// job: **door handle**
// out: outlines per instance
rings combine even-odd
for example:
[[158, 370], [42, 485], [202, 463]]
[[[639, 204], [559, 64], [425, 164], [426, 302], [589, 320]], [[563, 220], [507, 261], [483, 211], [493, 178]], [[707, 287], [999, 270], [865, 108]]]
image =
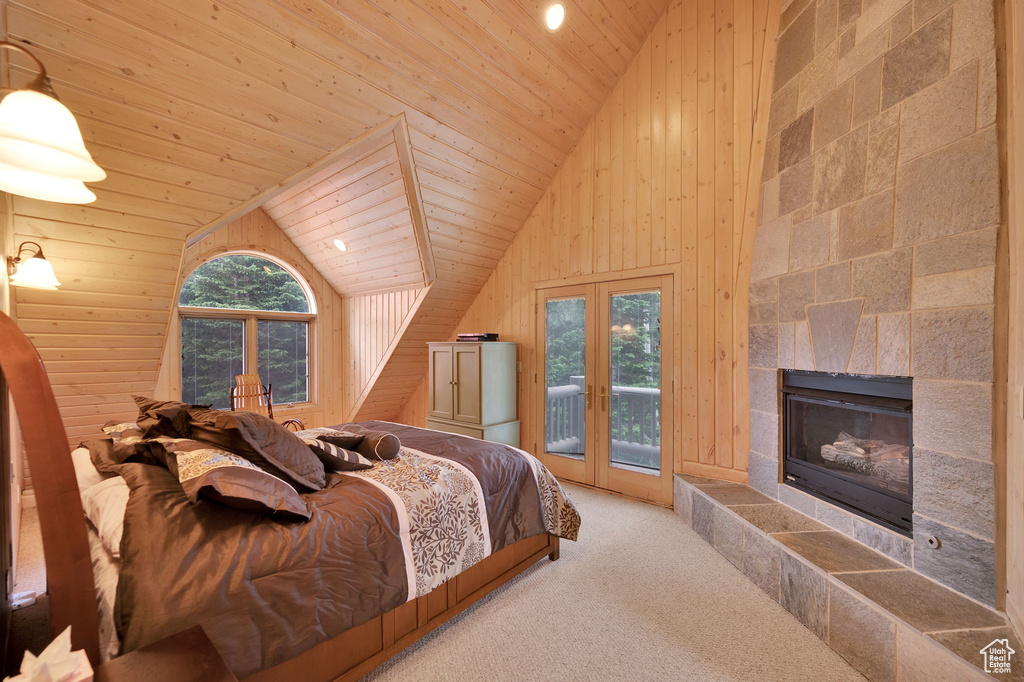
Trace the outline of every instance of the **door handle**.
[[[598, 393], [599, 397], [608, 398], [612, 396], [618, 396], [619, 394], [615, 392], [606, 392], [607, 390], [605, 386], [601, 386], [601, 393]], [[608, 407], [608, 400], [604, 400], [604, 410], [607, 411]]]
[[586, 398], [586, 409], [590, 409], [592, 406], [592, 385], [588, 384], [586, 390], [587, 391], [578, 391], [577, 395], [584, 395]]

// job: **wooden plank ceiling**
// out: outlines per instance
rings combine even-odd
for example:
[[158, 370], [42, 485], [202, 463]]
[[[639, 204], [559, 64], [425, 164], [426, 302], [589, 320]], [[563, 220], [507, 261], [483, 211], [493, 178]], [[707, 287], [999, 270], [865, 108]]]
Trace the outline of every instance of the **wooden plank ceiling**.
[[[17, 292], [16, 315], [42, 349], [73, 441], [92, 432], [105, 417], [131, 415], [127, 391], [151, 392], [156, 376], [182, 248], [188, 235], [395, 115], [405, 114], [438, 277], [418, 315], [438, 314], [409, 330], [417, 340], [444, 337], [480, 288], [608, 93], [664, 10], [668, 0], [580, 0], [569, 3], [565, 27], [551, 34], [542, 25], [543, 2], [531, 0], [380, 0], [371, 3], [332, 0], [2, 0], [6, 39], [28, 43], [45, 64], [60, 97], [78, 117], [88, 146], [109, 178], [93, 187], [99, 201], [81, 208], [19, 199], [13, 205], [15, 237], [40, 240], [65, 284], [60, 292]], [[14, 54], [7, 67], [15, 87], [32, 76], [23, 57]]]
[[[263, 208], [305, 256], [342, 296], [362, 296], [424, 287], [433, 280], [433, 256], [429, 246], [404, 122], [400, 119], [393, 123], [383, 125], [380, 132], [303, 181], [286, 189], [263, 204]], [[334, 241], [339, 239], [347, 249], [341, 252]]]

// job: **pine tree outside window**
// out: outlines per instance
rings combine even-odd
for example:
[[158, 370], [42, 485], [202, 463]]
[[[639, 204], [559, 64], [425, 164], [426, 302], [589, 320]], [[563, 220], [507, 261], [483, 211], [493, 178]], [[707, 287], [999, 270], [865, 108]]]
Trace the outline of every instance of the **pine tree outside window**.
[[311, 333], [316, 314], [315, 304], [309, 288], [289, 269], [265, 256], [245, 253], [232, 253], [208, 261], [191, 273], [182, 287], [178, 302], [181, 326], [181, 358], [182, 402], [210, 405], [224, 410], [230, 406], [229, 394], [238, 373], [259, 374], [263, 384], [272, 385], [272, 401], [276, 406], [312, 402], [310, 381]]

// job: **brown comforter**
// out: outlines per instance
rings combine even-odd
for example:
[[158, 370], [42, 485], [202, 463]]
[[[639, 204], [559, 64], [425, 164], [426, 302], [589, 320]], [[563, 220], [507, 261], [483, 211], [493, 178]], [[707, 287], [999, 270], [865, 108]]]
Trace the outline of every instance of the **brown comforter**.
[[398, 436], [404, 449], [399, 457], [363, 472], [329, 474], [326, 489], [303, 495], [313, 514], [307, 523], [287, 523], [205, 502], [189, 503], [175, 477], [163, 467], [127, 463], [117, 468], [132, 489], [125, 520], [115, 618], [124, 653], [200, 623], [234, 672], [241, 678], [295, 657], [310, 648], [428, 591], [489, 554], [530, 536], [548, 532], [575, 540], [580, 518], [551, 475], [534, 457], [514, 448], [450, 434], [381, 422], [346, 425], [345, 430], [386, 430]]

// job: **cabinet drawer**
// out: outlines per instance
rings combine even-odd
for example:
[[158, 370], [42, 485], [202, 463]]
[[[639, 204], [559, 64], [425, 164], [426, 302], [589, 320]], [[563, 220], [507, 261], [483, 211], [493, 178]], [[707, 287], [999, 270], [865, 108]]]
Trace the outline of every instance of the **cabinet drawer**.
[[518, 420], [482, 427], [477, 427], [443, 421], [427, 419], [427, 429], [442, 431], [510, 445], [519, 447], [519, 430], [520, 424]]

